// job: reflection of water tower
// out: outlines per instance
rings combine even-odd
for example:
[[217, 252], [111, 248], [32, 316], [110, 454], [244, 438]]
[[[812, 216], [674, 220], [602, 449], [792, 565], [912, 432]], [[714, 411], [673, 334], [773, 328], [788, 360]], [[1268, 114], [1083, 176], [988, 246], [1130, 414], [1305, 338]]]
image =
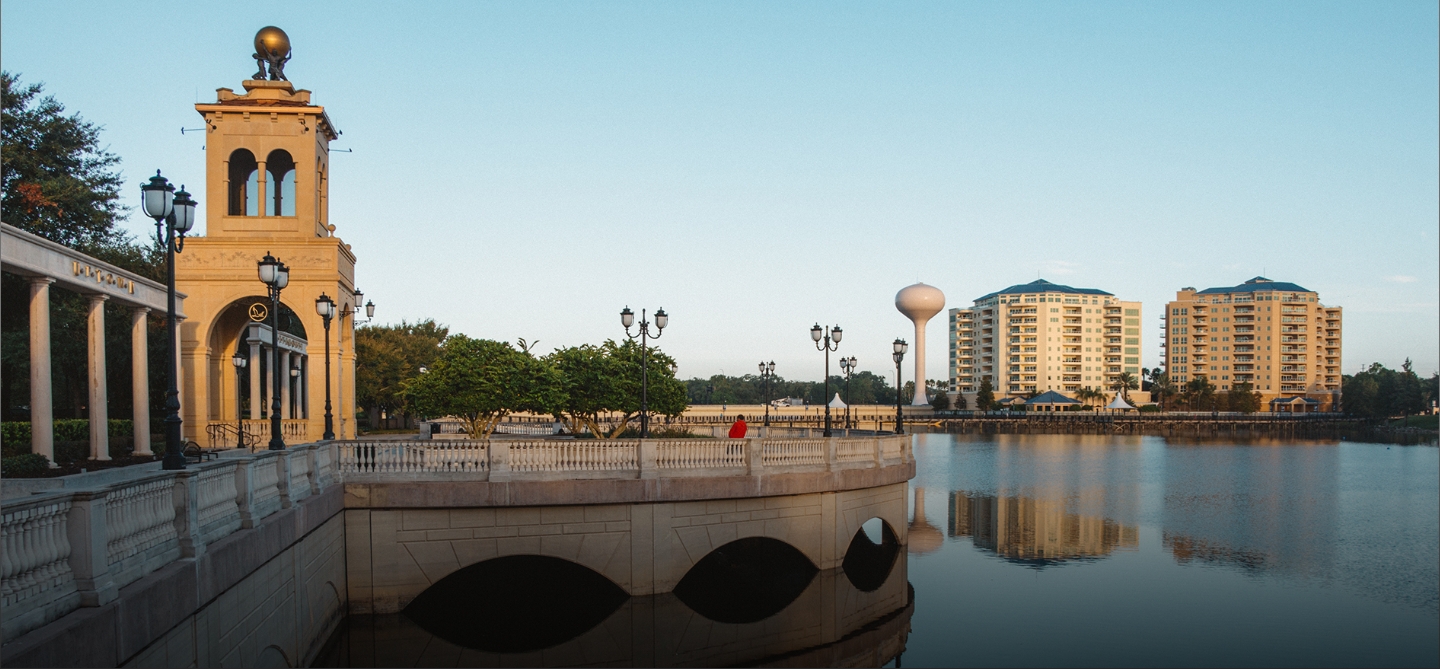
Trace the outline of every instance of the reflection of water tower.
[[924, 495], [924, 487], [916, 487], [914, 495], [914, 517], [908, 528], [908, 543], [910, 552], [920, 554], [933, 552], [941, 547], [944, 538], [941, 531], [929, 523], [925, 516]]
[[929, 405], [925, 387], [925, 328], [927, 321], [944, 308], [944, 294], [938, 289], [923, 283], [918, 283], [907, 287], [898, 292], [895, 299], [896, 308], [914, 323], [914, 377], [915, 391], [912, 405]]

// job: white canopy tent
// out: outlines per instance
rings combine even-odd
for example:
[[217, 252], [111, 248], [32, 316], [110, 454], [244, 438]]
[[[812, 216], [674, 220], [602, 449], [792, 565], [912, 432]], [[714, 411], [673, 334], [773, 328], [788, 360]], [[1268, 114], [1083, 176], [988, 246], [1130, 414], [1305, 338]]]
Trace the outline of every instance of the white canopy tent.
[[1121, 393], [1117, 392], [1112, 402], [1107, 405], [1105, 409], [1114, 410], [1135, 410], [1136, 408], [1124, 399]]
[[846, 408], [847, 404], [841, 399], [839, 393], [837, 392], [834, 397], [829, 403], [828, 406], [832, 408]]

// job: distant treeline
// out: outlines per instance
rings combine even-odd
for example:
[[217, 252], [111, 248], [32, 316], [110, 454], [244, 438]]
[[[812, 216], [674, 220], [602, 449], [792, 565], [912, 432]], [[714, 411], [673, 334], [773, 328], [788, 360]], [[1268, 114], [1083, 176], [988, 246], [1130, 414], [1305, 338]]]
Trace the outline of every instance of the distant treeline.
[[1423, 413], [1440, 397], [1440, 374], [1433, 374], [1428, 378], [1421, 378], [1413, 371], [1411, 361], [1407, 358], [1400, 370], [1392, 370], [1378, 363], [1372, 363], [1369, 368], [1357, 374], [1343, 376], [1342, 393], [1343, 410], [1349, 414], [1369, 418], [1381, 418], [1412, 415]]
[[[777, 376], [768, 380], [768, 391], [766, 381], [758, 375], [747, 375], [741, 376], [716, 375], [709, 378], [694, 378], [684, 381], [689, 404], [762, 404], [769, 400], [785, 398], [800, 398], [812, 405], [827, 403], [823, 382], [790, 380]], [[886, 378], [868, 371], [851, 374], [848, 395], [843, 375], [833, 375], [830, 380], [830, 398], [837, 392], [851, 405], [890, 405], [896, 402], [895, 388], [889, 385]], [[913, 383], [906, 381], [901, 401], [908, 404], [913, 396]], [[931, 388], [943, 387], [945, 382], [930, 380]]]

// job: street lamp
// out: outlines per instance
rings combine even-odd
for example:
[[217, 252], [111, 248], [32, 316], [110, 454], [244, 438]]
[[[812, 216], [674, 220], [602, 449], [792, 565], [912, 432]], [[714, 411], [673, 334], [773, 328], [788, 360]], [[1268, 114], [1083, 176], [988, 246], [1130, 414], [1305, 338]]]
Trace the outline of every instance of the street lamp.
[[817, 322], [812, 328], [810, 332], [817, 349], [825, 351], [825, 373], [824, 388], [825, 420], [823, 436], [827, 438], [831, 436], [831, 415], [829, 401], [830, 397], [828, 384], [829, 378], [829, 351], [837, 350], [843, 334], [841, 327], [837, 325], [832, 328], [823, 328]]
[[852, 374], [857, 368], [857, 362], [855, 356], [847, 358], [842, 357], [839, 362], [845, 377], [845, 400], [846, 404], [845, 427], [847, 430], [851, 428], [850, 411], [851, 396], [850, 393], [850, 379]]
[[183, 249], [184, 235], [193, 227], [197, 204], [182, 186], [178, 193], [158, 171], [142, 188], [142, 203], [145, 215], [155, 220], [157, 242], [165, 247], [167, 266], [167, 384], [164, 419], [166, 448], [162, 466], [165, 470], [184, 469], [186, 465], [181, 439], [182, 420], [179, 415], [180, 406], [178, 388], [176, 350], [177, 332], [174, 255]]
[[268, 450], [284, 450], [286, 446], [283, 439], [282, 431], [280, 394], [281, 388], [279, 330], [280, 293], [288, 284], [289, 269], [285, 264], [267, 253], [257, 264], [258, 277], [267, 287], [271, 303], [271, 316], [273, 363], [271, 367], [273, 379], [273, 388], [270, 419], [271, 423], [271, 436], [268, 446]]
[[316, 301], [316, 311], [322, 318], [325, 334], [325, 403], [323, 440], [334, 440], [331, 398], [331, 381], [329, 337], [331, 319], [335, 316], [336, 304], [327, 294], [323, 293]]
[[770, 392], [770, 387], [771, 381], [774, 377], [775, 362], [773, 360], [768, 363], [761, 361], [758, 366], [764, 387], [765, 399], [765, 411], [764, 426], [769, 427], [769, 412], [771, 399]]
[[[237, 349], [232, 358], [232, 363], [236, 370], [238, 380], [242, 370], [248, 366], [248, 356], [243, 354], [241, 349], [237, 344]], [[237, 396], [237, 448], [244, 448], [243, 415]], [[237, 381], [237, 388], [240, 386]]]
[[898, 338], [892, 344], [893, 350], [892, 357], [896, 365], [897, 374], [896, 395], [896, 434], [903, 434], [902, 388], [901, 375], [901, 364], [905, 354], [908, 349], [908, 343], [903, 339]]
[[668, 324], [668, 317], [663, 308], [657, 310], [654, 323], [657, 329], [653, 336], [648, 333], [650, 324], [646, 317], [646, 310], [642, 309], [642, 314], [637, 333], [632, 335], [629, 330], [634, 324], [634, 313], [626, 306], [621, 313], [621, 318], [627, 337], [633, 339], [640, 338], [642, 345], [642, 379], [641, 426], [640, 435], [642, 439], [648, 438], [648, 347], [647, 340], [651, 338], [657, 339], [663, 334], [663, 330]]

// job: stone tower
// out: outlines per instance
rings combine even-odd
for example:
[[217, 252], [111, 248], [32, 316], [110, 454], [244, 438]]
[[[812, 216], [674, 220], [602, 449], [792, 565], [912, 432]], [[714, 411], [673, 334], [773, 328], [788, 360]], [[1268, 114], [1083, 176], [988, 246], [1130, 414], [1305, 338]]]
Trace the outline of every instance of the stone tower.
[[[290, 266], [290, 282], [281, 295], [281, 368], [284, 429], [287, 444], [319, 440], [323, 430], [325, 394], [324, 326], [314, 302], [323, 292], [336, 301], [339, 311], [330, 328], [331, 395], [338, 438], [354, 437], [355, 423], [353, 328], [357, 303], [354, 277], [355, 255], [336, 233], [328, 213], [330, 143], [340, 135], [323, 107], [311, 103], [311, 91], [296, 89], [289, 80], [244, 80], [244, 93], [218, 88], [216, 101], [194, 105], [205, 122], [206, 182], [201, 196], [206, 215], [204, 235], [188, 238], [177, 260], [177, 289], [188, 296], [180, 344], [183, 370], [181, 392], [185, 439], [215, 446], [234, 445], [234, 425], [244, 420], [247, 432], [268, 435], [270, 400], [274, 337], [262, 312], [268, 311], [267, 287], [257, 279], [257, 262], [268, 253]], [[231, 364], [237, 351], [249, 359], [245, 369]], [[279, 33], [288, 60], [289, 40], [278, 29], [266, 28]], [[230, 429], [230, 445], [221, 443], [224, 429]]]

